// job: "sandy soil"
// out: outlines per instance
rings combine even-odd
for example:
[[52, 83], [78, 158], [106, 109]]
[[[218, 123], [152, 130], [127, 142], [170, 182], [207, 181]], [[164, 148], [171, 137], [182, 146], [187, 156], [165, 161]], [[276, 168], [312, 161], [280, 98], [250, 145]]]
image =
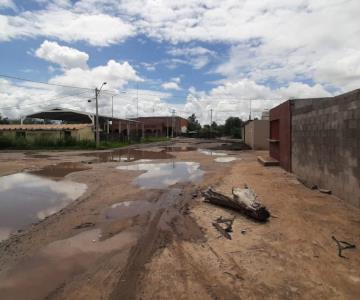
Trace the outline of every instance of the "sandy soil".
[[[176, 161], [187, 161], [198, 162], [206, 173], [201, 181], [190, 183], [179, 183], [166, 190], [142, 190], [131, 183], [142, 171], [117, 170], [118, 162], [109, 162], [86, 164], [87, 169], [66, 175], [66, 179], [88, 184], [88, 189], [79, 199], [57, 213], [0, 243], [0, 299], [242, 299], [357, 299], [360, 295], [360, 253], [358, 249], [344, 251], [345, 259], [337, 257], [337, 247], [331, 236], [360, 245], [360, 210], [347, 205], [338, 198], [308, 189], [298, 182], [294, 176], [277, 167], [265, 168], [256, 161], [257, 152], [249, 151], [226, 152], [239, 159], [228, 163], [216, 163], [213, 156], [205, 155], [197, 151], [172, 152]], [[232, 211], [203, 202], [199, 192], [210, 185], [228, 194], [233, 186], [241, 186], [246, 183], [251, 186], [274, 216], [265, 224], [256, 223]], [[0, 153], [0, 175], [41, 168], [50, 164], [65, 162], [89, 162], [92, 158], [79, 152], [18, 153]], [[106, 212], [110, 206], [125, 201], [148, 201], [151, 208], [130, 217], [106, 218]], [[210, 223], [220, 216], [235, 216], [232, 240], [224, 239]], [[189, 145], [203, 148], [215, 145], [194, 140], [186, 140]], [[157, 150], [148, 145], [146, 150]]]

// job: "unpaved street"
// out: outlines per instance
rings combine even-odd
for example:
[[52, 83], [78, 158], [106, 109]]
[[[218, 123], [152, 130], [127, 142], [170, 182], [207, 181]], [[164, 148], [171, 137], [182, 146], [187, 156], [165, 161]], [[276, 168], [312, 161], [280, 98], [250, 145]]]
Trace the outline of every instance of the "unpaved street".
[[[34, 199], [59, 192], [59, 183], [63, 190], [59, 194], [68, 196], [67, 205], [50, 207], [45, 200], [37, 204], [42, 213], [40, 222], [29, 219], [30, 206], [18, 205], [17, 217], [31, 224], [20, 226], [18, 222], [0, 225], [12, 234], [6, 240], [5, 232], [0, 246], [0, 299], [310, 299], [357, 299], [360, 295], [360, 209], [348, 205], [338, 198], [306, 188], [291, 174], [278, 167], [264, 167], [257, 162], [257, 156], [264, 153], [246, 150], [236, 151], [218, 142], [187, 139], [175, 139], [168, 148], [169, 143], [146, 145], [136, 150], [123, 149], [119, 152], [103, 151], [99, 154], [84, 151], [62, 152], [0, 152], [0, 174], [2, 179], [23, 180], [23, 177], [7, 177], [22, 172], [34, 181], [33, 186], [15, 184], [14, 193], [20, 196], [26, 187], [26, 197]], [[209, 186], [228, 194], [233, 187], [241, 187], [245, 184], [251, 186], [272, 215], [266, 224], [257, 223], [231, 210], [204, 203], [200, 192]], [[219, 216], [234, 217], [232, 240], [226, 240], [211, 224]], [[356, 244], [358, 248], [344, 251], [345, 258], [339, 258], [333, 237]], [[46, 186], [44, 194], [35, 194], [34, 184]], [[9, 181], [0, 182], [0, 186], [9, 196]], [[73, 195], [80, 191], [81, 195], [75, 200]], [[57, 209], [55, 214], [49, 213], [52, 208]], [[13, 198], [23, 204], [23, 199]], [[211, 148], [219, 148], [214, 153]]]

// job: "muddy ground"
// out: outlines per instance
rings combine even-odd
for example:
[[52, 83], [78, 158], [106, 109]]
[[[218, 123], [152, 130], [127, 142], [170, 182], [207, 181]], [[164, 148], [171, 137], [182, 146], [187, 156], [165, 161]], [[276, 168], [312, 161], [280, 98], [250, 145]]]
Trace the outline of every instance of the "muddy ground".
[[[88, 188], [80, 198], [44, 220], [27, 226], [0, 243], [0, 299], [359, 299], [360, 292], [360, 210], [331, 195], [323, 194], [305, 187], [292, 175], [277, 167], [264, 167], [257, 162], [257, 155], [266, 153], [245, 150], [235, 151], [227, 146], [225, 153], [238, 159], [227, 163], [215, 162], [215, 157], [196, 149], [221, 148], [221, 142], [213, 143], [196, 140], [175, 140], [173, 149], [168, 148], [165, 156], [161, 158], [160, 145], [146, 145], [144, 151], [151, 151], [151, 155], [145, 155], [141, 163], [171, 163], [175, 165], [184, 162], [198, 163], [205, 174], [187, 178], [195, 181], [171, 184], [172, 177], [167, 178], [168, 188], [141, 188], [133, 183], [145, 172], [116, 168], [139, 163], [132, 158], [142, 153], [129, 154], [128, 160], [110, 154], [110, 159], [81, 152], [0, 152], [0, 176], [24, 171], [58, 180], [68, 180], [86, 184]], [[233, 211], [205, 203], [199, 192], [210, 185], [228, 194], [234, 186], [242, 186], [246, 183], [252, 187], [272, 214], [268, 223], [262, 224], [254, 222]], [[211, 224], [219, 216], [234, 217], [232, 240], [225, 239]], [[344, 251], [345, 258], [339, 258], [333, 237], [356, 244], [358, 249]], [[150, 180], [160, 180], [162, 176], [157, 173]], [[62, 168], [53, 168], [53, 164], [61, 164]], [[188, 165], [197, 172], [196, 165]]]

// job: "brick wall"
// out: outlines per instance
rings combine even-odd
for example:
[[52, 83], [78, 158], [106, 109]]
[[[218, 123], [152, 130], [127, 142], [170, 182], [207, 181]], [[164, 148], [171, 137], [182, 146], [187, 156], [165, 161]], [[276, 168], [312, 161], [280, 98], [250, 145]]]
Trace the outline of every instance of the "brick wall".
[[290, 100], [281, 104], [270, 110], [270, 138], [269, 153], [271, 157], [279, 161], [280, 166], [286, 170], [291, 172], [291, 109], [292, 101]]
[[295, 100], [292, 111], [292, 171], [301, 179], [325, 189], [329, 189], [336, 195], [350, 203], [360, 207], [360, 90], [355, 91], [332, 98], [305, 99]]

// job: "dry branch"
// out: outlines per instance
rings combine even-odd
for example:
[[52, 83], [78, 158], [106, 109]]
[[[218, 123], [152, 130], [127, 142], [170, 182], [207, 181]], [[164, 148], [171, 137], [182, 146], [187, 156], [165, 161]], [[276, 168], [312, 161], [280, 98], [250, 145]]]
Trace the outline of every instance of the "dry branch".
[[245, 186], [244, 189], [237, 188], [233, 189], [232, 193], [232, 197], [227, 196], [218, 192], [217, 192], [210, 187], [202, 193], [206, 201], [211, 203], [217, 205], [233, 209], [249, 217], [261, 222], [265, 222], [270, 216], [270, 214], [266, 207], [260, 204], [256, 199], [257, 197], [253, 190]]

